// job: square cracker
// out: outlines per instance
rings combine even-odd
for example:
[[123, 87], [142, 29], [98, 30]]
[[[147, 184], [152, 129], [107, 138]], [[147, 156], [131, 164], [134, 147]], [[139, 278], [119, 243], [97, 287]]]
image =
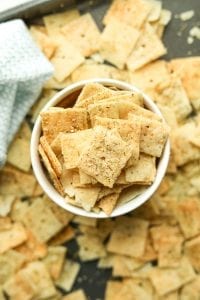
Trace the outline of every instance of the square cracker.
[[38, 150], [39, 154], [40, 154], [45, 167], [46, 167], [47, 170], [50, 177], [53, 182], [53, 184], [57, 191], [62, 195], [63, 195], [63, 188], [61, 183], [56, 173], [52, 167], [51, 163], [50, 163], [49, 159], [44, 151], [42, 146], [40, 145], [39, 144]]
[[200, 108], [200, 101], [199, 103], [200, 95], [200, 57], [196, 57], [178, 58], [171, 61], [170, 60], [169, 68], [174, 72], [181, 78], [183, 85], [184, 89], [185, 89], [189, 99], [190, 99], [195, 109], [199, 110]]
[[50, 36], [53, 38], [57, 35], [61, 34], [61, 28], [67, 24], [80, 16], [80, 14], [78, 10], [76, 9], [72, 9], [64, 12], [53, 14], [48, 15], [43, 17], [43, 20], [47, 31], [49, 36]]
[[55, 235], [64, 227], [62, 223], [56, 217], [48, 206], [47, 206], [45, 201], [41, 198], [38, 198], [34, 200], [34, 201], [27, 209], [24, 217], [23, 222], [26, 226], [31, 228], [32, 231], [38, 240], [42, 242], [45, 242], [52, 238]]
[[32, 196], [35, 189], [36, 183], [36, 178], [32, 175], [34, 174], [21, 172], [21, 171], [8, 165], [7, 164], [0, 172], [0, 194], [5, 195], [13, 195], [21, 197], [30, 197]]
[[114, 119], [98, 117], [96, 117], [95, 120], [95, 125], [98, 126], [100, 125], [109, 129], [113, 129], [116, 128], [121, 137], [125, 142], [129, 143], [132, 147], [132, 154], [130, 160], [128, 161], [128, 165], [130, 166], [139, 160], [139, 149], [141, 126], [140, 122], [132, 122], [128, 120]]
[[75, 46], [80, 51], [83, 56], [89, 56], [96, 52], [98, 49], [99, 42], [100, 36], [100, 32], [94, 20], [91, 15], [92, 14], [86, 13], [88, 14], [83, 15], [71, 22], [66, 25], [62, 28], [62, 32], [67, 40]]
[[134, 71], [155, 60], [167, 53], [167, 51], [163, 44], [158, 37], [154, 31], [154, 30], [148, 22], [141, 33], [141, 34], [135, 47], [126, 62], [127, 66], [129, 70]]
[[29, 262], [38, 259], [40, 259], [47, 255], [47, 247], [45, 243], [39, 241], [30, 229], [26, 229], [27, 239], [24, 244], [19, 245], [16, 249], [19, 254], [23, 255], [24, 259]]
[[72, 133], [63, 134], [61, 138], [61, 147], [64, 160], [64, 165], [66, 169], [71, 169], [76, 168], [79, 166], [79, 162], [80, 156], [82, 152], [87, 146], [93, 138], [94, 134], [94, 133], [92, 129], [89, 129], [85, 130], [79, 131]]
[[151, 270], [153, 271], [150, 271], [149, 277], [157, 293], [161, 296], [165, 295], [173, 291], [178, 289], [185, 284], [195, 279], [195, 273], [189, 261], [186, 257], [183, 256], [180, 263], [179, 267], [175, 268], [160, 268], [156, 267]]
[[199, 199], [200, 198], [192, 196], [194, 197], [186, 197], [181, 199], [180, 201], [173, 203], [173, 208], [174, 214], [175, 214], [185, 238], [191, 238], [199, 234], [200, 230], [200, 206]]
[[118, 133], [114, 129], [112, 130], [105, 129], [104, 127], [99, 126], [94, 129], [95, 130], [94, 139], [82, 153], [80, 157], [80, 163], [79, 167], [87, 174], [93, 177], [98, 181], [108, 187], [113, 187], [114, 183], [119, 175], [122, 169], [125, 165], [128, 159], [130, 158], [132, 149], [127, 143], [122, 140]]
[[129, 119], [133, 118], [133, 119], [137, 120], [137, 118], [140, 119], [141, 123], [140, 147], [140, 151], [146, 154], [153, 156], [160, 157], [162, 153], [163, 149], [168, 137], [169, 133], [169, 128], [167, 124], [164, 121], [160, 122], [154, 119], [146, 118], [141, 116], [141, 117], [135, 115], [131, 113], [129, 115]]
[[127, 255], [133, 257], [140, 257], [144, 254], [147, 237], [148, 226], [149, 224], [148, 222], [142, 219], [130, 217], [121, 217], [117, 219], [115, 228], [111, 234], [110, 239], [107, 245], [107, 250], [110, 252], [118, 254]]
[[108, 195], [100, 199], [100, 200], [97, 205], [98, 205], [98, 207], [102, 209], [105, 213], [105, 214], [109, 216], [112, 212], [116, 206], [118, 198], [119, 198], [119, 194], [118, 193], [114, 193], [109, 195]]
[[129, 72], [130, 82], [147, 93], [148, 93], [155, 89], [156, 87], [164, 82], [169, 81], [170, 76], [170, 72], [168, 70], [167, 66], [167, 62], [163, 60], [157, 60], [157, 61], [149, 63], [141, 68], [132, 72]]
[[64, 109], [59, 108], [61, 109], [49, 109], [40, 113], [41, 117], [43, 134], [47, 139], [48, 142], [51, 143], [57, 135], [61, 132], [74, 132], [79, 130], [83, 130], [88, 128], [87, 112], [85, 109], [79, 108], [68, 108]]
[[132, 183], [139, 184], [140, 182], [150, 184], [154, 181], [156, 173], [156, 162], [155, 157], [154, 157], [147, 155], [141, 153], [138, 161], [134, 166], [130, 167], [125, 170], [125, 178], [127, 182]]
[[182, 244], [184, 240], [183, 236], [178, 226], [171, 226], [166, 224], [162, 224], [151, 228], [150, 231], [153, 242], [154, 248], [158, 253], [158, 266], [161, 267], [178, 267], [180, 263], [181, 256], [182, 250]]
[[64, 80], [80, 65], [84, 62], [84, 58], [77, 48], [72, 45], [71, 43], [66, 40], [63, 41], [65, 42], [59, 43], [53, 56], [51, 59], [51, 62], [55, 70], [54, 75], [54, 76], [58, 82], [62, 82]]
[[126, 61], [129, 55], [133, 49], [139, 37], [139, 32], [138, 30], [123, 22], [119, 19], [113, 19], [105, 28], [101, 36], [99, 51], [102, 57], [109, 62], [116, 66], [120, 69], [123, 69]]
[[122, 0], [114, 0], [112, 4], [106, 14], [103, 20], [103, 23], [107, 25], [108, 24], [114, 19], [117, 19], [135, 28], [140, 28], [149, 14], [152, 8], [152, 6], [149, 2], [141, 0], [130, 0], [126, 1]]
[[164, 83], [157, 86], [156, 90], [154, 94], [154, 101], [158, 104], [163, 105], [172, 109], [177, 117], [178, 121], [182, 121], [183, 120], [188, 116], [189, 116], [192, 111], [192, 107], [185, 91], [182, 84], [180, 79], [176, 76], [170, 76], [169, 80]]
[[27, 240], [27, 236], [25, 228], [19, 223], [13, 223], [11, 227], [6, 230], [0, 231], [0, 242], [1, 240], [0, 247], [0, 254], [5, 252], [10, 249], [15, 247], [21, 244], [25, 241]]
[[56, 295], [56, 290], [46, 269], [43, 263], [38, 261], [34, 261], [36, 262], [29, 263], [26, 267], [22, 269], [7, 281], [4, 287], [5, 291], [11, 297], [9, 298], [19, 300], [22, 299], [30, 299], [34, 298], [43, 299], [49, 298]]
[[[0, 255], [0, 266], [1, 264], [0, 273], [0, 286], [1, 286], [16, 272], [23, 266], [26, 261], [26, 258], [20, 253], [17, 252], [19, 251], [13, 250], [12, 249], [5, 252], [5, 253]], [[0, 298], [2, 300], [1, 297]]]
[[[7, 156], [7, 162], [21, 170], [27, 172], [29, 171], [31, 166], [30, 151], [30, 142], [28, 139], [24, 138], [16, 137], [12, 142], [9, 148]], [[22, 158], [23, 156], [23, 160]]]
[[23, 269], [19, 271], [20, 274], [22, 278], [26, 281], [30, 283], [33, 288], [34, 292], [35, 295], [40, 299], [50, 298], [50, 297], [55, 295], [56, 294], [56, 290], [51, 279], [49, 274], [44, 264], [45, 263], [43, 263], [39, 261], [34, 261], [36, 262], [32, 262], [29, 264]]
[[67, 259], [64, 264], [64, 266], [62, 272], [60, 276], [56, 282], [56, 285], [64, 290], [64, 291], [69, 292], [73, 286], [74, 283], [79, 272], [80, 268], [80, 264], [71, 260]]
[[200, 158], [200, 154], [199, 147], [195, 146], [191, 141], [191, 137], [195, 131], [195, 124], [191, 122], [192, 123], [187, 123], [177, 128], [172, 132], [171, 137], [172, 149], [174, 157], [175, 162], [177, 166], [181, 166], [194, 160]]
[[79, 246], [79, 256], [82, 262], [83, 261], [89, 261], [97, 259], [106, 256], [106, 250], [101, 237], [97, 235], [93, 234], [84, 234], [86, 235], [82, 235], [77, 238], [77, 242]]
[[52, 279], [54, 280], [58, 279], [62, 271], [63, 266], [67, 249], [63, 246], [49, 246], [47, 255], [43, 260], [44, 263]]
[[47, 140], [45, 136], [42, 136], [40, 139], [40, 143], [43, 149], [49, 160], [49, 161], [57, 176], [60, 177], [62, 172], [62, 166], [60, 162], [53, 151]]

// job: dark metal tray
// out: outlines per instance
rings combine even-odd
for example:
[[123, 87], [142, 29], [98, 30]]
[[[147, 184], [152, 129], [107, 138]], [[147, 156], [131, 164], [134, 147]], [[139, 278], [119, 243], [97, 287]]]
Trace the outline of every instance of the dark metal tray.
[[[165, 32], [164, 37], [164, 43], [168, 49], [168, 53], [164, 58], [168, 60], [172, 58], [179, 57], [200, 55], [200, 42], [196, 39], [192, 45], [187, 44], [187, 39], [190, 29], [194, 26], [200, 26], [200, 4], [199, 0], [163, 0], [163, 7], [172, 11], [172, 19]], [[67, 1], [55, 0], [47, 1], [42, 0], [42, 4], [33, 7], [24, 9], [6, 17], [8, 19], [15, 16], [18, 17], [22, 17], [29, 22], [33, 22], [33, 15], [38, 17], [42, 14], [54, 12], [74, 4], [77, 6], [81, 13], [89, 12], [92, 14], [101, 30], [102, 28], [101, 20], [111, 1], [107, 0], [103, 1], [99, 0], [93, 1]], [[81, 270], [74, 286], [73, 290], [80, 288], [84, 289], [89, 299], [94, 300], [100, 300], [104, 298], [104, 293], [106, 281], [111, 277], [111, 270], [101, 270], [96, 267], [97, 263], [95, 260], [94, 262], [82, 263]], [[78, 249], [75, 240], [66, 244], [68, 248], [68, 257], [78, 261], [78, 257], [77, 253]], [[195, 11], [195, 15], [191, 20], [184, 22], [174, 17], [177, 14], [191, 9]]]

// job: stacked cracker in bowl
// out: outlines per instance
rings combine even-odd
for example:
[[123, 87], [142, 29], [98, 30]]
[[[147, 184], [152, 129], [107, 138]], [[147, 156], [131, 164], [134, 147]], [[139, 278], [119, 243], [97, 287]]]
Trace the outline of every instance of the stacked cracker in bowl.
[[[8, 163], [0, 173], [0, 298], [6, 299], [5, 293], [11, 299], [27, 299], [84, 300], [88, 297], [109, 300], [118, 300], [132, 298], [153, 300], [157, 299], [174, 300], [198, 299], [200, 294], [200, 262], [199, 258], [200, 246], [200, 144], [199, 139], [200, 117], [200, 57], [185, 57], [173, 59], [173, 50], [170, 46], [173, 41], [168, 40], [170, 61], [160, 60], [152, 61], [151, 53], [155, 50], [151, 39], [147, 40], [150, 46], [144, 54], [144, 65], [137, 70], [119, 69], [104, 62], [99, 55], [90, 55], [77, 68], [76, 57], [68, 59], [71, 47], [65, 47], [65, 39], [58, 43], [58, 37], [62, 26], [71, 26], [72, 16], [82, 25], [74, 27], [82, 29], [84, 18], [80, 18], [78, 10], [44, 17], [45, 26], [32, 26], [42, 39], [38, 40], [40, 46], [54, 64], [59, 48], [63, 49], [66, 59], [61, 65], [61, 70], [67, 77], [61, 81], [57, 82], [56, 67], [54, 76], [46, 85], [40, 98], [29, 114], [33, 121], [46, 102], [59, 90], [78, 80], [100, 77], [114, 78], [127, 81], [139, 87], [153, 98], [161, 110], [171, 128], [170, 136], [172, 149], [169, 166], [165, 177], [159, 189], [151, 199], [142, 206], [128, 215], [114, 219], [92, 219], [73, 215], [52, 202], [44, 193], [37, 183], [30, 165], [29, 145], [31, 132], [28, 123], [24, 123], [9, 150]], [[160, 40], [164, 26], [164, 11], [159, 10], [161, 2], [157, 3], [159, 7], [148, 17], [145, 9], [137, 9], [142, 0], [116, 0], [112, 3], [121, 3], [119, 10], [114, 12], [112, 7], [112, 14], [118, 13], [118, 20], [131, 23], [137, 28], [141, 25], [139, 30], [144, 37], [144, 26], [146, 22], [155, 29]], [[67, 76], [70, 59], [73, 63], [75, 69]], [[173, 19], [168, 30], [176, 30], [174, 23], [179, 21]], [[180, 47], [184, 49], [183, 38], [179, 37]], [[70, 36], [74, 40], [77, 35], [74, 30]], [[190, 50], [193, 54], [196, 46], [192, 43]], [[92, 41], [87, 39], [90, 50]], [[181, 27], [187, 25], [178, 23]], [[181, 56], [186, 56], [186, 50]], [[119, 29], [116, 34], [121, 35]], [[99, 45], [95, 43], [96, 50]], [[131, 6], [128, 11], [127, 5]], [[130, 15], [135, 11], [134, 16]]]
[[169, 133], [169, 128], [160, 116], [144, 107], [144, 100], [141, 93], [122, 90], [114, 90], [97, 83], [89, 83], [84, 86], [72, 108], [51, 107], [41, 113], [42, 129], [43, 135], [40, 139], [39, 152], [57, 191], [64, 197], [68, 203], [81, 207], [87, 211], [102, 209], [109, 216], [117, 204], [123, 203], [123, 196], [121, 192], [127, 188], [133, 188], [132, 199], [154, 181], [156, 173], [156, 161], [161, 155]]

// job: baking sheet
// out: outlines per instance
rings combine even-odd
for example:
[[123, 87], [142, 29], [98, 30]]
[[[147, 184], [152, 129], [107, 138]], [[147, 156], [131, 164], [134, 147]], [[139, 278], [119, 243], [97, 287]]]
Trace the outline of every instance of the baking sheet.
[[[187, 44], [187, 38], [189, 34], [189, 30], [194, 26], [200, 25], [200, 4], [199, 0], [163, 0], [163, 7], [172, 11], [173, 15], [172, 19], [165, 32], [164, 39], [164, 43], [168, 49], [168, 53], [164, 58], [168, 60], [175, 57], [179, 57], [200, 55], [200, 41], [196, 40], [192, 45]], [[82, 287], [86, 292], [86, 295], [92, 300], [99, 300], [104, 298], [105, 283], [111, 276], [111, 270], [100, 270], [96, 268], [97, 262], [90, 262], [82, 264], [80, 273], [73, 288], [75, 290]], [[91, 1], [78, 1], [78, 7], [82, 13], [90, 11], [100, 28], [102, 28], [101, 22], [102, 18], [109, 6], [110, 1], [99, 1], [91, 3]], [[184, 22], [174, 17], [177, 14], [192, 9], [195, 11], [194, 17], [186, 22]], [[77, 252], [78, 248], [74, 241], [67, 244], [68, 250], [68, 256], [77, 259]]]
[[[187, 42], [187, 38], [189, 34], [189, 30], [194, 26], [200, 26], [200, 4], [199, 0], [163, 0], [163, 7], [172, 11], [173, 14], [172, 19], [165, 32], [164, 39], [164, 43], [168, 49], [168, 53], [164, 58], [168, 60], [175, 57], [180, 57], [200, 55], [200, 40], [195, 40], [193, 44], [189, 45]], [[101, 270], [96, 267], [97, 263], [96, 261], [92, 262], [83, 263], [79, 275], [73, 288], [73, 290], [80, 288], [84, 289], [89, 299], [94, 300], [100, 300], [104, 298], [105, 283], [111, 276], [111, 270]], [[93, 15], [98, 25], [102, 30], [101, 20], [107, 9], [111, 1], [107, 0], [103, 1], [76, 1], [76, 5], [82, 13], [89, 12]], [[67, 257], [71, 258], [78, 261], [78, 248], [75, 241], [72, 241], [66, 244], [68, 250]], [[191, 9], [195, 11], [194, 17], [190, 20], [184, 22], [179, 19], [175, 18], [175, 15]], [[46, 13], [51, 11], [51, 5], [38, 10], [40, 13], [45, 11]], [[35, 22], [35, 20], [30, 20], [31, 15], [29, 10], [24, 15], [29, 21], [27, 22]], [[60, 4], [56, 7], [56, 11], [60, 9]]]

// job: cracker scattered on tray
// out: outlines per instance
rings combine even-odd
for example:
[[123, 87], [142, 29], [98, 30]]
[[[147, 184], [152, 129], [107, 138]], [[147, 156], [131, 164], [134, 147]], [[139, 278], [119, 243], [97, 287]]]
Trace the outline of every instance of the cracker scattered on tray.
[[123, 69], [128, 57], [135, 45], [139, 37], [139, 31], [135, 29], [131, 26], [116, 19], [114, 19], [106, 26], [101, 36], [101, 40], [99, 48], [100, 53], [105, 60], [111, 63], [116, 66], [120, 69]]
[[59, 278], [57, 279], [56, 284], [57, 286], [61, 288], [67, 292], [70, 291], [75, 281], [80, 269], [80, 265], [77, 263], [68, 259], [67, 259], [64, 264], [64, 266], [61, 274]]
[[73, 21], [62, 27], [62, 32], [65, 38], [77, 48], [78, 48], [83, 56], [89, 56], [98, 51], [98, 47], [99, 49], [100, 32], [95, 22], [92, 17], [89, 13], [86, 14], [81, 16]]
[[191, 281], [195, 278], [195, 273], [189, 261], [186, 257], [183, 257], [178, 268], [158, 268], [158, 267], [154, 269], [150, 272], [150, 279], [157, 292], [160, 296], [162, 296], [179, 288], [183, 285], [190, 282]]
[[64, 39], [64, 43], [58, 45], [56, 49], [55, 53], [51, 59], [51, 62], [55, 70], [54, 76], [58, 82], [62, 82], [64, 80], [80, 65], [84, 62], [84, 58], [77, 48], [72, 45], [71, 43]]
[[149, 2], [141, 0], [129, 0], [124, 3], [124, 1], [122, 0], [114, 0], [112, 4], [106, 14], [103, 20], [103, 23], [107, 25], [108, 24], [114, 19], [118, 19], [127, 24], [128, 24], [134, 28], [140, 28], [141, 26], [144, 22], [150, 12], [152, 8], [151, 2]]
[[154, 31], [150, 24], [147, 23], [141, 34], [135, 47], [129, 57], [127, 61], [127, 66], [129, 70], [134, 71], [155, 60], [159, 58], [167, 53], [167, 51], [165, 47]]
[[144, 253], [146, 240], [147, 236], [148, 222], [144, 220], [140, 219], [125, 217], [120, 217], [117, 222], [113, 232], [112, 233], [107, 247], [108, 251], [113, 253], [127, 255], [133, 257], [141, 257]]

